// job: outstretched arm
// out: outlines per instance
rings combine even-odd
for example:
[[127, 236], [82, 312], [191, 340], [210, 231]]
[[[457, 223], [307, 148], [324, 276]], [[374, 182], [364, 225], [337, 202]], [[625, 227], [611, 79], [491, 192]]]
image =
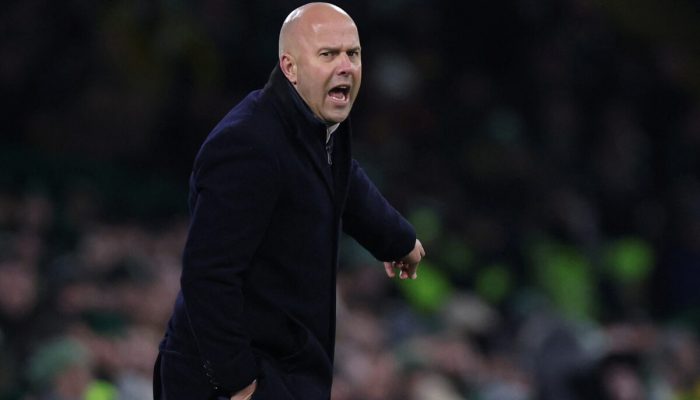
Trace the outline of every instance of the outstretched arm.
[[355, 160], [353, 160], [351, 169], [349, 190], [343, 220], [343, 229], [378, 259], [385, 262], [385, 269], [390, 277], [394, 276], [394, 268], [401, 269], [400, 277], [404, 279], [415, 276], [418, 264], [425, 253], [422, 246], [409, 222], [395, 209], [389, 204]]

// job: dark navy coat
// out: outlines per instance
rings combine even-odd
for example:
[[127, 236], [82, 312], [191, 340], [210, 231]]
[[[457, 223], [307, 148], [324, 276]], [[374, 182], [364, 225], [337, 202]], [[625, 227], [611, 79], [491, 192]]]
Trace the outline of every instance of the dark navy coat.
[[154, 386], [157, 398], [190, 400], [226, 398], [258, 378], [258, 389], [252, 399], [269, 400], [304, 399], [330, 399], [335, 332], [336, 267], [340, 232], [344, 231], [356, 239], [379, 260], [396, 260], [408, 254], [415, 245], [415, 232], [408, 222], [385, 200], [351, 155], [349, 121], [342, 122], [333, 135], [332, 163], [328, 162], [325, 144], [326, 126], [314, 116], [279, 69], [275, 68], [266, 87], [250, 94], [225, 116], [205, 140], [196, 158], [190, 184], [191, 223], [184, 252], [181, 286], [157, 362]]

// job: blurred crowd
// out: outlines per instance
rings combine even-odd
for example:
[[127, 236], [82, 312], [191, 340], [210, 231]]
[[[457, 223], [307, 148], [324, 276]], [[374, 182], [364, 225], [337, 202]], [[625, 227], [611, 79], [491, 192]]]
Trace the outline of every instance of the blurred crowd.
[[[384, 193], [413, 223], [428, 253], [415, 282], [386, 280], [381, 265], [350, 239], [344, 239], [338, 282], [338, 326], [333, 400], [700, 400], [700, 53], [700, 9], [694, 1], [658, 2], [572, 0], [446, 1], [397, 0], [384, 2], [338, 2], [357, 20], [363, 45], [364, 84], [353, 113], [354, 153]], [[151, 400], [151, 368], [179, 285], [180, 257], [187, 230], [187, 175], [199, 143], [228, 108], [265, 81], [275, 61], [277, 28], [286, 14], [302, 2], [172, 1], [55, 2], [14, 0], [0, 16], [0, 85], [4, 126], [0, 146], [0, 400]]]

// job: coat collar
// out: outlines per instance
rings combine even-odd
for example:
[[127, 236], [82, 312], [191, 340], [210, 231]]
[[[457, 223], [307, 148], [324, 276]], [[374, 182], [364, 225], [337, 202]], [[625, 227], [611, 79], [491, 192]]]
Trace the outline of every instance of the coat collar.
[[[334, 182], [334, 173], [327, 163], [325, 148], [325, 142], [327, 130], [326, 124], [315, 116], [311, 110], [284, 75], [277, 64], [273, 70], [268, 81], [263, 90], [265, 95], [269, 97], [276, 111], [281, 118], [287, 132], [300, 143], [313, 163], [314, 167], [322, 177], [332, 197], [334, 197], [335, 188], [341, 182]], [[336, 139], [336, 149], [342, 146], [349, 150], [349, 120], [342, 122], [334, 134]], [[336, 166], [345, 169], [342, 161], [350, 162], [342, 151], [334, 151], [334, 156], [338, 155], [340, 163]]]
[[265, 92], [271, 95], [274, 104], [278, 112], [288, 127], [293, 127], [295, 132], [303, 131], [308, 132], [318, 132], [320, 136], [322, 131], [325, 138], [326, 124], [315, 116], [311, 110], [281, 71], [279, 65], [276, 65], [272, 72], [268, 81], [264, 88]]

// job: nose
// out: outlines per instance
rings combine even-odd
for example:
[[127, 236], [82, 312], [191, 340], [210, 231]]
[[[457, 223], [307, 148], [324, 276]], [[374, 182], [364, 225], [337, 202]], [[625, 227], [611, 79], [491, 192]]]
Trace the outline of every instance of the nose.
[[347, 53], [343, 52], [338, 59], [339, 60], [338, 67], [338, 73], [341, 75], [346, 75], [350, 73], [357, 67], [350, 58]]

